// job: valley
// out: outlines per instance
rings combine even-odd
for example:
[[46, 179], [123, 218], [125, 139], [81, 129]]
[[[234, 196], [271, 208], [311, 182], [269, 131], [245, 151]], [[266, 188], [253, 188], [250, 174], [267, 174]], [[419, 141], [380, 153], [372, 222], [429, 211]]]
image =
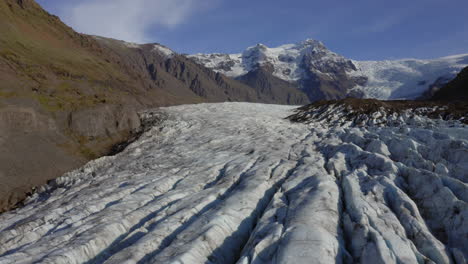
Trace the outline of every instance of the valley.
[[[458, 50], [459, 54], [430, 59], [357, 60], [332, 51], [321, 41], [314, 39], [297, 40], [293, 35], [298, 29], [288, 26], [288, 32], [275, 29], [269, 43], [279, 43], [278, 38], [297, 41], [272, 47], [260, 43], [244, 49], [237, 43], [228, 42], [231, 32], [213, 23], [203, 33], [193, 28], [179, 35], [181, 41], [191, 35], [190, 42], [167, 46], [160, 43], [135, 43], [151, 32], [153, 41], [171, 37], [176, 28], [194, 26], [182, 22], [189, 19], [203, 20], [201, 6], [208, 10], [217, 6], [205, 3], [195, 6], [189, 1], [65, 1], [40, 1], [47, 7], [67, 8], [60, 18], [46, 11], [34, 0], [0, 0], [0, 217], [0, 264], [61, 263], [92, 263], [139, 264], [147, 263], [232, 264], [370, 263], [467, 264], [468, 257], [468, 53]], [[77, 18], [82, 23], [136, 37], [126, 41], [79, 32], [62, 22], [63, 17], [74, 23]], [[229, 52], [186, 54], [175, 50], [181, 46], [200, 44], [201, 39], [209, 47]], [[232, 22], [243, 15], [229, 10], [229, 16], [213, 14], [205, 18]], [[434, 36], [417, 49], [446, 43], [442, 36]], [[213, 38], [203, 38], [207, 32], [214, 35], [222, 31], [226, 47], [220, 47]], [[258, 22], [248, 30], [258, 38], [269, 34], [268, 29], [255, 33], [255, 28], [275, 19]], [[161, 20], [145, 9], [156, 6]], [[351, 30], [349, 34], [360, 36], [365, 32]], [[312, 18], [307, 11], [307, 26]], [[178, 10], [164, 14], [163, 9]], [[396, 38], [390, 44], [401, 45]], [[398, 24], [389, 23], [387, 30]]]
[[[298, 110], [291, 106], [239, 103], [224, 103], [178, 106], [148, 111], [143, 115], [155, 125], [120, 154], [98, 159], [42, 187], [27, 200], [24, 207], [0, 216], [0, 263], [298, 263], [463, 263], [467, 258], [467, 195], [468, 135], [466, 126], [455, 120], [432, 119], [419, 115], [402, 114], [394, 125], [378, 124], [379, 111], [369, 115], [366, 125], [338, 117], [344, 110], [334, 105]], [[298, 115], [308, 118], [293, 122], [285, 117]]]

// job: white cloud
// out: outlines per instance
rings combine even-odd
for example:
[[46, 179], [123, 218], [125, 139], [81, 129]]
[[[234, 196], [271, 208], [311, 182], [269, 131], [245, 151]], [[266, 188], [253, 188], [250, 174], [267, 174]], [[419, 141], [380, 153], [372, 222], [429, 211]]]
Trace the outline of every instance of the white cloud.
[[186, 21], [194, 12], [197, 9], [195, 5], [196, 0], [86, 0], [83, 2], [69, 1], [63, 11], [63, 19], [76, 30], [83, 33], [108, 37], [134, 42], [141, 43], [154, 41], [154, 36], [149, 36], [148, 32], [153, 28], [161, 27], [172, 28]]

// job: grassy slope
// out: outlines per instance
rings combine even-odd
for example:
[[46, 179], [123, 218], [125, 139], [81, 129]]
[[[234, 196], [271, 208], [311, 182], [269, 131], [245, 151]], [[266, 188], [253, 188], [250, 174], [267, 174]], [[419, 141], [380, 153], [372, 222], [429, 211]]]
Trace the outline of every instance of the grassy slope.
[[2, 0], [0, 4], [0, 27], [3, 31], [0, 35], [0, 60], [1, 78], [8, 81], [0, 83], [0, 96], [13, 96], [35, 98], [47, 110], [69, 110], [84, 106], [88, 107], [99, 103], [103, 100], [112, 100], [120, 97], [120, 93], [127, 92], [121, 89], [110, 89], [118, 87], [127, 87], [130, 80], [123, 70], [119, 68], [112, 57], [106, 55], [92, 38], [78, 34], [64, 24], [56, 17], [49, 14], [33, 1], [23, 1], [24, 9], [14, 0]]
[[112, 145], [126, 139], [137, 124], [136, 111], [145, 107], [188, 102], [201, 101], [196, 95], [190, 95], [181, 99], [164, 90], [159, 89], [147, 90], [143, 81], [137, 72], [133, 71], [121, 63], [122, 58], [97, 42], [94, 38], [77, 33], [63, 23], [55, 16], [49, 14], [32, 0], [0, 0], [0, 146], [3, 150], [0, 154], [0, 211], [7, 209], [12, 205], [23, 199], [25, 194], [31, 187], [40, 185], [89, 160], [106, 153]]

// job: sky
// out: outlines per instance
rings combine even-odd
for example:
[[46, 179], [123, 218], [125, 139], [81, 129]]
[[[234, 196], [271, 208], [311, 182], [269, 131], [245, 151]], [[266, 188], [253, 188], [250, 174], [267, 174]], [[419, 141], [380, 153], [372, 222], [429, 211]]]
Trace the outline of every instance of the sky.
[[330, 50], [349, 58], [359, 60], [375, 60], [409, 58], [434, 58], [468, 52], [468, 0], [462, 0], [66, 0], [37, 0], [45, 9], [59, 17], [78, 32], [109, 37], [139, 43], [161, 43], [180, 53], [238, 53], [258, 43], [273, 47], [290, 43], [296, 43], [309, 38], [322, 41]]

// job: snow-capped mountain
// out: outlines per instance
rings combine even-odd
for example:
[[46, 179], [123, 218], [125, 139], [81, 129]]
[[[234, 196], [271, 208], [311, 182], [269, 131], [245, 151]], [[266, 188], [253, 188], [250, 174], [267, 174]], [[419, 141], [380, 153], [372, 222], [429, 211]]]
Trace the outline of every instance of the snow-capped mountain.
[[262, 44], [247, 48], [243, 53], [237, 54], [203, 54], [189, 55], [189, 57], [206, 66], [224, 74], [230, 77], [239, 77], [255, 69], [260, 65], [268, 63], [274, 66], [273, 75], [284, 80], [293, 82], [306, 78], [306, 69], [302, 67], [308, 54], [316, 54], [313, 60], [309, 60], [311, 66], [320, 70], [325, 66], [336, 63], [347, 64], [352, 68], [347, 59], [337, 54], [330, 51], [319, 41], [310, 39], [296, 44], [290, 44], [284, 45], [274, 48], [270, 48]]
[[242, 54], [197, 54], [188, 56], [200, 64], [233, 78], [240, 79], [247, 74], [266, 65], [271, 68], [271, 74], [275, 77], [295, 84], [308, 95], [311, 100], [320, 99], [336, 99], [351, 95], [361, 97], [383, 99], [396, 99], [400, 98], [413, 99], [419, 97], [435, 83], [447, 82], [455, 77], [462, 68], [468, 66], [468, 54], [447, 57], [429, 60], [408, 59], [389, 61], [358, 61], [348, 59], [329, 50], [319, 41], [309, 39], [300, 43], [283, 45], [275, 48], [270, 48], [262, 44], [247, 48]]
[[[468, 131], [466, 126], [455, 120], [430, 119], [423, 114], [439, 110], [404, 111], [397, 116], [379, 109], [364, 118], [350, 119], [352, 111], [340, 105], [307, 106], [296, 112], [292, 106], [240, 103], [222, 103], [175, 106], [143, 113], [143, 122], [154, 125], [119, 155], [101, 158], [52, 182], [28, 199], [22, 208], [0, 215], [0, 263], [210, 263], [215, 264], [304, 263], [465, 263], [468, 258], [468, 205], [468, 169]], [[285, 116], [296, 116], [298, 122], [290, 122]], [[383, 122], [390, 120], [398, 125]]]

